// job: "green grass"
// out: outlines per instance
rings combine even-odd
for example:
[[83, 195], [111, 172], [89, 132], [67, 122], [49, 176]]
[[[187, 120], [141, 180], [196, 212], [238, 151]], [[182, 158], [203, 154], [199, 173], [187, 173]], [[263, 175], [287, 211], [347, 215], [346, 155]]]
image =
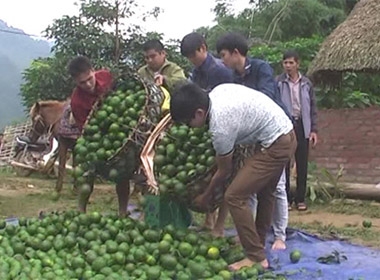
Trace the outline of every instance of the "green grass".
[[355, 214], [370, 218], [380, 218], [380, 203], [375, 202], [371, 201], [358, 200], [346, 199], [338, 199], [330, 202], [322, 203], [316, 203], [308, 205], [311, 210], [322, 210], [326, 212], [341, 214], [350, 215], [355, 215]]
[[339, 239], [351, 241], [355, 243], [359, 242], [360, 243], [377, 247], [380, 247], [380, 236], [379, 232], [372, 228], [365, 228], [360, 225], [354, 224], [347, 224], [343, 227], [337, 227], [331, 224], [327, 225], [323, 225], [323, 223], [319, 221], [314, 221], [310, 223], [305, 223], [293, 222], [289, 223], [289, 227], [295, 228], [316, 234], [321, 237], [327, 239]]
[[[290, 222], [288, 226], [314, 233], [324, 238], [343, 239], [356, 243], [360, 243], [371, 246], [380, 247], [380, 235], [379, 231], [376, 227], [368, 228], [364, 228], [361, 223], [355, 222], [339, 227], [330, 224], [326, 225], [321, 221], [312, 221], [308, 222]], [[370, 201], [346, 199], [337, 199], [329, 202], [309, 204], [309, 211], [305, 213], [305, 215], [315, 213], [326, 213], [341, 214], [349, 216], [350, 215], [359, 215], [363, 217], [363, 219], [373, 219], [380, 218], [380, 204], [376, 202]]]
[[[55, 192], [55, 185], [56, 179], [49, 179], [45, 176], [37, 173], [33, 174], [29, 177], [19, 177], [10, 171], [0, 169], [0, 200], [0, 217], [4, 218], [14, 216], [20, 217], [21, 216], [29, 217], [36, 216], [40, 210], [48, 212], [58, 210], [77, 209], [78, 200], [77, 199], [77, 194], [72, 191], [72, 184], [68, 183], [64, 184], [61, 195], [57, 196]], [[118, 208], [118, 204], [116, 194], [112, 185], [108, 186], [104, 185], [95, 185], [95, 189], [88, 206], [88, 211], [96, 211], [104, 213], [117, 212]]]
[[10, 176], [12, 173], [12, 169], [9, 167], [5, 166], [1, 166], [0, 169], [0, 176]]

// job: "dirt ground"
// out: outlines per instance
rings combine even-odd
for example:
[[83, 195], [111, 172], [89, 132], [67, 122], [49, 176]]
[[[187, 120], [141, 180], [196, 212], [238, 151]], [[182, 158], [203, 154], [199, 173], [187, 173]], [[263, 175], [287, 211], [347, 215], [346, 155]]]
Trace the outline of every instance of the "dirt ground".
[[[54, 194], [55, 179], [44, 178], [41, 176], [32, 176], [25, 178], [21, 178], [7, 172], [0, 173], [0, 218], [19, 217], [35, 217], [41, 211], [57, 211], [77, 208], [77, 196], [72, 190], [71, 184], [65, 184], [59, 198]], [[116, 195], [114, 191], [114, 187], [110, 185], [97, 184], [90, 200], [89, 211], [113, 212], [117, 210], [117, 204]]]
[[[314, 233], [326, 238], [340, 238], [348, 240], [352, 242], [380, 248], [380, 204], [369, 202], [350, 200], [343, 200], [326, 204], [310, 205], [309, 210], [305, 212], [298, 212], [296, 209], [290, 212], [289, 226], [307, 231], [307, 232]], [[65, 184], [61, 195], [58, 199], [54, 194], [55, 179], [49, 179], [36, 175], [26, 178], [20, 178], [9, 172], [0, 171], [0, 219], [15, 217], [36, 217], [40, 211], [53, 211], [71, 209], [76, 209], [77, 200], [76, 195], [71, 189], [70, 184]], [[97, 184], [88, 207], [88, 211], [111, 212], [117, 212], [117, 201], [113, 185]], [[368, 220], [372, 222], [371, 228], [365, 228], [361, 225], [364, 220]]]
[[[380, 248], [380, 219], [367, 215], [344, 213], [339, 213], [340, 211], [331, 207], [328, 209], [322, 209], [312, 206], [310, 210], [306, 212], [299, 212], [293, 211], [290, 215], [289, 226], [304, 230], [310, 233], [314, 233], [322, 237], [329, 239], [340, 239], [349, 241], [353, 243], [360, 244], [376, 248]], [[363, 221], [370, 221], [372, 224], [370, 228], [365, 228], [363, 225]], [[380, 210], [380, 206], [375, 206], [379, 208]]]
[[[330, 213], [319, 210], [317, 211], [312, 211], [304, 213], [295, 211], [291, 213], [291, 222], [296, 223], [311, 223], [309, 222], [320, 223], [325, 226], [332, 225], [338, 227], [360, 226], [365, 217], [357, 214], [351, 215], [335, 213]], [[372, 224], [372, 228], [380, 231], [380, 219], [371, 219]]]

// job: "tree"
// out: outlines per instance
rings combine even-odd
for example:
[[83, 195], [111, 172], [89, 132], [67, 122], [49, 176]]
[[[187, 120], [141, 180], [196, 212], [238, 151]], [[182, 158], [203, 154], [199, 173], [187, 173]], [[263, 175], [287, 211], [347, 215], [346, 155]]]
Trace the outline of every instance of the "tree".
[[[140, 51], [140, 42], [143, 37], [141, 28], [137, 25], [132, 23], [135, 9], [138, 7], [135, 0], [116, 0], [111, 2], [104, 0], [81, 0], [79, 6], [79, 16], [65, 16], [54, 21], [45, 31], [45, 36], [54, 41], [53, 57], [35, 60], [29, 68], [25, 70], [23, 74], [24, 82], [21, 88], [22, 101], [24, 106], [29, 107], [35, 102], [42, 99], [55, 99], [62, 100], [69, 96], [73, 87], [67, 74], [67, 64], [69, 60], [78, 55], [84, 55], [89, 57], [96, 68], [101, 67], [107, 67], [117, 75], [122, 69], [132, 71], [142, 62], [137, 59], [137, 55]], [[160, 11], [159, 7], [143, 14], [143, 19], [150, 15], [157, 16]]]
[[24, 82], [21, 86], [22, 98], [23, 104], [26, 108], [30, 108], [36, 101], [53, 99], [58, 100], [65, 100], [70, 95], [74, 85], [67, 72], [66, 66], [69, 60], [68, 58], [61, 55], [57, 55], [53, 57], [36, 59], [32, 62], [30, 67], [26, 69], [23, 73]]
[[199, 27], [196, 31], [204, 36], [212, 53], [215, 50], [216, 42], [221, 35], [228, 32], [238, 32], [242, 34], [247, 37], [251, 37], [252, 30], [251, 25], [252, 17], [253, 13], [251, 9], [247, 8], [237, 15], [234, 15], [231, 1], [217, 0], [216, 6], [214, 7], [213, 11], [215, 15], [215, 19], [216, 24], [211, 27]]
[[218, 0], [214, 9], [215, 19], [216, 24], [211, 27], [202, 27], [196, 30], [205, 36], [211, 51], [214, 50], [217, 39], [224, 33], [233, 31], [241, 33], [252, 41], [260, 40], [269, 42], [274, 41], [289, 41], [300, 37], [305, 38], [310, 38], [314, 36], [325, 36], [331, 32], [337, 25], [343, 21], [352, 8], [352, 2], [358, 0], [255, 0], [247, 1], [247, 8], [237, 14], [233, 12], [231, 0]]
[[274, 70], [275, 75], [280, 75], [283, 71], [282, 60], [284, 52], [291, 49], [295, 50], [299, 54], [301, 63], [300, 64], [300, 69], [301, 73], [306, 73], [310, 63], [314, 58], [318, 51], [323, 41], [323, 38], [319, 36], [315, 36], [311, 38], [298, 38], [290, 41], [284, 42], [274, 42], [270, 44], [266, 44], [256, 45], [250, 48], [249, 52], [249, 56], [265, 60], [271, 65]]
[[337, 8], [339, 7], [328, 6], [321, 1], [311, 0], [281, 0], [270, 5], [255, 16], [254, 24], [257, 28], [256, 31], [265, 39], [270, 41], [275, 40], [287, 41], [299, 37], [308, 38], [314, 35], [325, 36], [329, 34], [335, 27], [345, 19], [346, 15], [343, 7]]

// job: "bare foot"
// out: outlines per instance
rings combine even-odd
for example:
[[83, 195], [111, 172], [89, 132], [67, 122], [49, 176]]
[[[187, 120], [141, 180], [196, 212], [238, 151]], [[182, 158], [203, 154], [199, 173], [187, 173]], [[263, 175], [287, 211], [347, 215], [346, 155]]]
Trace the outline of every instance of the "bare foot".
[[214, 228], [211, 232], [211, 235], [215, 237], [224, 237], [224, 232], [223, 228], [222, 230]]
[[[232, 271], [236, 271], [244, 267], [249, 267], [253, 266], [256, 262], [253, 261], [247, 258], [244, 259], [238, 262], [232, 263], [234, 264], [229, 265], [229, 269]], [[269, 262], [268, 264], [267, 258], [259, 263], [264, 269], [267, 269], [269, 266]]]
[[272, 250], [284, 250], [286, 249], [286, 245], [285, 242], [279, 239], [276, 239], [273, 244], [272, 246]]
[[119, 218], [125, 218], [129, 216], [130, 214], [130, 212], [128, 211], [119, 211]]
[[216, 213], [214, 212], [212, 213], [206, 213], [205, 219], [203, 227], [209, 230], [212, 230], [214, 228], [216, 220]]

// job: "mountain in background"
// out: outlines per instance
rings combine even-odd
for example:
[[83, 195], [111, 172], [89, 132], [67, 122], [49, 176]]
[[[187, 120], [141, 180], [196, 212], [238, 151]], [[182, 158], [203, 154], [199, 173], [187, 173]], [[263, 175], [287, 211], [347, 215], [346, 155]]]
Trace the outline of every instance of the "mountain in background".
[[50, 55], [50, 46], [48, 42], [43, 40], [36, 40], [25, 34], [22, 30], [8, 26], [7, 23], [0, 19], [0, 131], [8, 124], [21, 119], [25, 116], [25, 107], [24, 109], [21, 103], [20, 88], [22, 81], [22, 73], [24, 69], [28, 68], [33, 59], [40, 57], [46, 57]]

